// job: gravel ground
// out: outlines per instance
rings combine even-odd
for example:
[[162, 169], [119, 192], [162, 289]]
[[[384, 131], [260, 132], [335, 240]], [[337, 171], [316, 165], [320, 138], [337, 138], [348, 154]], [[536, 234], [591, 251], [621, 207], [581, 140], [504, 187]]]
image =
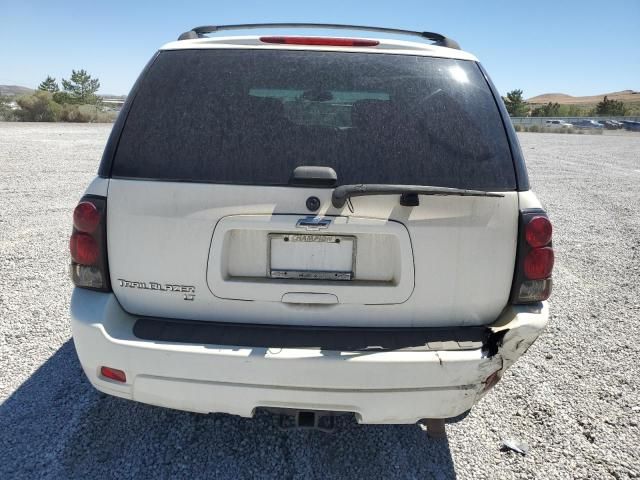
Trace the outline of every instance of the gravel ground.
[[[156, 408], [101, 395], [92, 389], [82, 374], [70, 337], [68, 307], [71, 289], [67, 274], [67, 243], [72, 209], [95, 171], [111, 125], [29, 124], [0, 124], [0, 454], [0, 478], [192, 477], [267, 478], [359, 477], [444, 478], [636, 478], [640, 476], [640, 391], [640, 208], [640, 135], [623, 137], [534, 134], [520, 134], [534, 187], [554, 221], [557, 260], [551, 322], [546, 332], [464, 422], [448, 426], [448, 440], [431, 440], [416, 426], [360, 426], [344, 421], [334, 435], [311, 431], [279, 431], [267, 414], [252, 420], [220, 415], [198, 415]], [[527, 456], [499, 451], [500, 439], [510, 435], [529, 444]]]

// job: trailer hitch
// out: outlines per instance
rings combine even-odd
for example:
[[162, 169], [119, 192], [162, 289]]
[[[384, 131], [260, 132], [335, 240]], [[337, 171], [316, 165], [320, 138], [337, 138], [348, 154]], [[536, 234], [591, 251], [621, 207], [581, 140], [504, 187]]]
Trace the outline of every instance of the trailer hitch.
[[336, 417], [339, 415], [350, 415], [344, 412], [319, 411], [309, 410], [303, 410], [272, 408], [265, 409], [276, 416], [277, 422], [279, 428], [283, 430], [298, 429], [312, 429], [330, 433], [334, 432], [336, 428]]

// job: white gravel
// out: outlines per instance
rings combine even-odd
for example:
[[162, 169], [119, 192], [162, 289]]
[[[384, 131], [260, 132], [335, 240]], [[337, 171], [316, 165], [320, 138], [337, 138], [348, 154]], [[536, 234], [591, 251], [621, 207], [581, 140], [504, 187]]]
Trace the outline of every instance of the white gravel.
[[[640, 135], [622, 137], [520, 134], [533, 185], [554, 221], [557, 261], [551, 323], [545, 334], [462, 423], [448, 426], [448, 441], [430, 440], [417, 426], [359, 426], [344, 422], [334, 435], [311, 431], [279, 431], [267, 415], [251, 420], [221, 415], [197, 415], [142, 405], [97, 394], [83, 377], [71, 340], [67, 313], [71, 287], [67, 274], [67, 243], [73, 207], [96, 170], [111, 125], [31, 124], [0, 123], [0, 426], [0, 478], [101, 478], [105, 477], [196, 478], [384, 478], [640, 478]], [[509, 436], [530, 446], [527, 456], [500, 451], [501, 439]]]

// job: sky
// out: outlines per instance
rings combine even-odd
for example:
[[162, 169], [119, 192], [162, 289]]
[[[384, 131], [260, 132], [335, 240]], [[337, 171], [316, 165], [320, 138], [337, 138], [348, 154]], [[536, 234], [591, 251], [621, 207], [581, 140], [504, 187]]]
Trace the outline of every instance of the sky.
[[[195, 1], [157, 0], [152, 2], [111, 0], [107, 2], [66, 0], [58, 1], [0, 0], [0, 84], [20, 85], [35, 88], [48, 74], [58, 79], [69, 78], [71, 70], [84, 68], [101, 82], [100, 94], [126, 94], [148, 60], [161, 45], [175, 39], [182, 32], [199, 25], [244, 23], [289, 22], [338, 23], [383, 26], [442, 33], [458, 41], [462, 48], [478, 56], [502, 94], [514, 89], [522, 89], [526, 98], [545, 93], [565, 93], [576, 96], [591, 95], [628, 89], [640, 90], [640, 0], [547, 0], [513, 1], [413, 0], [359, 1], [337, 0]], [[361, 32], [354, 35], [367, 36]]]

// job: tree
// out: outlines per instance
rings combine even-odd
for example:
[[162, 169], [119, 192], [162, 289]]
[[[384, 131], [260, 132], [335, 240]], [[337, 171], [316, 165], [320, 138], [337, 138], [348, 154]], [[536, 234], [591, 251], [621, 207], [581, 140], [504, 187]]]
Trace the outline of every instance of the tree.
[[508, 112], [510, 116], [514, 116], [516, 117], [523, 116], [528, 112], [528, 107], [526, 103], [523, 98], [523, 91], [515, 89], [507, 93], [507, 97], [503, 99]]
[[56, 81], [56, 79], [50, 76], [47, 76], [47, 77], [44, 81], [40, 83], [37, 89], [41, 91], [47, 91], [51, 93], [54, 93], [59, 91], [59, 87]]
[[67, 104], [74, 103], [74, 102], [68, 92], [62, 91], [58, 91], [53, 94], [53, 100], [57, 103], [62, 105]]
[[556, 117], [560, 116], [560, 104], [556, 103], [549, 102], [548, 104], [535, 108], [532, 113], [532, 116], [537, 117]]
[[623, 116], [627, 114], [627, 109], [622, 101], [610, 100], [605, 95], [603, 101], [599, 102], [596, 107], [595, 113], [598, 115], [604, 115]]
[[15, 112], [21, 121], [48, 122], [53, 122], [59, 119], [62, 109], [60, 105], [54, 101], [50, 92], [38, 90], [31, 95], [18, 98], [17, 103], [21, 108]]
[[557, 115], [554, 116], [563, 117], [578, 117], [587, 115], [587, 111], [580, 106], [572, 104], [570, 105], [564, 104], [560, 104], [558, 110]]
[[0, 95], [0, 121], [8, 121], [14, 119], [13, 111], [10, 105], [12, 101], [10, 97]]
[[83, 104], [98, 104], [100, 101], [99, 97], [95, 94], [101, 85], [98, 78], [93, 79], [84, 69], [80, 70], [72, 70], [72, 74], [70, 80], [62, 79], [62, 83], [64, 90], [67, 95], [66, 97], [61, 96], [57, 97], [62, 101], [68, 100], [68, 103]]

